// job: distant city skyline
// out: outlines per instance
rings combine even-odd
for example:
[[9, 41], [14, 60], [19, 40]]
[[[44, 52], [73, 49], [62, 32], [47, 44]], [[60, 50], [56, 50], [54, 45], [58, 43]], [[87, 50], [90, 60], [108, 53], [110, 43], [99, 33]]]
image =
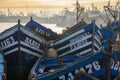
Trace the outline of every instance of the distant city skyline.
[[[42, 11], [44, 15], [41, 16], [49, 16], [55, 14], [61, 14], [64, 9], [66, 8], [71, 11], [75, 11], [75, 6], [76, 0], [1, 0], [0, 5], [0, 12], [2, 12], [2, 13], [7, 15], [10, 11], [13, 15], [17, 15], [22, 12], [23, 13], [26, 15], [28, 13], [36, 13], [34, 14], [39, 15]], [[109, 0], [82, 0], [78, 0], [80, 4], [80, 6], [85, 7], [85, 9], [90, 9], [93, 7], [91, 6], [93, 2], [94, 6], [101, 10], [103, 9], [103, 6], [107, 5], [107, 4]], [[111, 1], [111, 5], [113, 5], [119, 0], [110, 0]]]
[[[66, 7], [69, 10], [76, 8], [75, 7], [76, 0], [0, 0], [0, 15], [4, 14], [7, 15], [10, 13], [13, 15], [20, 15], [18, 14], [22, 13], [26, 15], [28, 13], [34, 13], [35, 15], [37, 14], [39, 16], [46, 17], [51, 15], [52, 16], [54, 14], [56, 14], [56, 12], [60, 14], [59, 12], [62, 12]], [[89, 7], [90, 9], [93, 2], [94, 4], [94, 6], [100, 9], [104, 8], [102, 7], [108, 4], [106, 3], [110, 0], [78, 0], [81, 6], [83, 6], [88, 9]], [[0, 32], [4, 31], [4, 30], [9, 28], [13, 26], [11, 25], [17, 24], [15, 23], [9, 23], [11, 24], [5, 23], [1, 23], [0, 30]], [[52, 29], [57, 29], [53, 31], [59, 32], [62, 32], [62, 28], [54, 28], [55, 26], [53, 27], [51, 26]], [[116, 1], [119, 1], [117, 0], [111, 0], [111, 5], [114, 5]], [[42, 12], [44, 13], [41, 13]]]
[[[32, 12], [34, 13], [38, 13], [39, 15], [40, 11], [44, 11], [47, 12], [45, 11], [52, 13], [58, 14], [58, 13], [63, 11], [65, 7], [66, 8], [69, 10], [73, 10], [71, 11], [75, 10], [75, 6], [74, 6], [76, 2], [76, 0], [0, 0], [1, 1], [0, 4], [0, 11], [7, 14], [8, 12], [8, 8], [13, 14], [17, 14], [21, 12], [26, 13]], [[103, 6], [106, 5], [108, 4], [106, 3], [110, 0], [78, 0], [81, 6], [85, 7], [85, 9], [91, 9], [91, 4], [94, 3], [94, 6], [98, 8], [99, 9], [103, 9]], [[119, 1], [117, 0], [111, 0], [111, 5], [114, 5], [116, 1]]]

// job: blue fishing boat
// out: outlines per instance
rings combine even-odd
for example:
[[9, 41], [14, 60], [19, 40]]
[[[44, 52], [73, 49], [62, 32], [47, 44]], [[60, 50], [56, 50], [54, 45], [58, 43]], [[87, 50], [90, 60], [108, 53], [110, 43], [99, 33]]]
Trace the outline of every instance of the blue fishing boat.
[[[103, 53], [107, 53], [109, 55], [108, 58], [110, 58], [110, 63], [108, 64], [112, 64], [110, 66], [111, 71], [110, 69], [110, 73], [111, 79], [114, 79], [118, 74], [119, 76], [119, 68], [120, 64], [119, 66], [120, 61], [120, 57], [118, 56], [120, 56], [119, 52], [120, 54], [119, 49], [119, 45], [120, 45], [118, 40], [117, 42], [117, 38], [119, 41], [119, 34], [120, 30], [118, 29], [114, 29], [119, 26], [118, 20], [117, 22], [113, 22], [109, 25], [112, 25], [110, 27], [112, 28], [106, 28], [108, 27], [101, 28], [102, 34], [103, 32], [104, 39], [103, 43], [105, 52]], [[112, 51], [110, 52], [109, 46], [113, 46], [111, 48]], [[109, 44], [109, 40], [111, 40], [112, 44]]]
[[[106, 27], [102, 27], [101, 31], [102, 31], [104, 38], [103, 44], [105, 48], [103, 49], [105, 49], [105, 53], [108, 53], [108, 58], [109, 62], [108, 63], [109, 67], [108, 71], [109, 70], [108, 74], [109, 74], [108, 78], [112, 80], [114, 80], [112, 79], [119, 80], [116, 78], [120, 78], [116, 75], [119, 75], [119, 66], [120, 56], [119, 58], [120, 54], [119, 55], [120, 51], [119, 53], [120, 46], [119, 48], [120, 39], [119, 41], [120, 37], [119, 39], [120, 31], [120, 16], [117, 16], [120, 14], [119, 9], [119, 1], [117, 1], [115, 6], [112, 6], [115, 8], [111, 8], [110, 6], [110, 2], [109, 0], [108, 6], [104, 6], [105, 11], [108, 19], [108, 23]], [[110, 14], [111, 15], [109, 16], [108, 16], [108, 11]], [[112, 17], [114, 21], [112, 21], [112, 19], [110, 17], [111, 16]], [[111, 40], [110, 42], [109, 44], [109, 40]]]
[[[82, 71], [88, 73], [93, 76], [99, 78], [101, 78], [101, 80], [105, 80], [106, 68], [107, 70], [106, 62], [107, 64], [105, 54], [102, 52], [97, 52], [97, 53], [85, 58], [84, 56], [84, 58], [79, 56], [66, 56], [62, 58], [60, 58], [56, 59], [58, 58], [47, 57], [39, 59], [33, 67], [30, 73], [31, 77], [29, 77], [33, 80], [70, 80], [68, 79], [73, 80], [75, 76], [78, 73], [76, 72]], [[62, 59], [62, 63], [59, 63], [59, 59], [60, 60]], [[85, 77], [81, 77], [82, 79], [79, 80], [83, 80], [84, 78]], [[84, 79], [86, 80], [88, 80], [88, 79]], [[106, 65], [103, 65], [104, 64]]]
[[31, 19], [25, 26], [25, 27], [29, 28], [36, 33], [41, 36], [45, 38], [45, 40], [52, 40], [57, 38], [57, 33], [53, 32], [52, 30], [45, 27], [32, 19], [32, 16]]
[[[32, 78], [34, 80], [59, 80], [63, 79], [66, 80], [71, 79], [73, 80], [75, 75], [78, 71], [82, 71], [87, 73], [93, 76], [98, 77], [105, 78], [104, 76], [106, 72], [105, 69], [106, 69], [106, 65], [103, 65], [103, 61], [105, 62], [104, 64], [106, 64], [105, 55], [103, 52], [99, 52], [101, 49], [103, 37], [101, 32], [99, 28], [96, 26], [94, 20], [93, 22], [87, 25], [81, 27], [78, 25], [77, 29], [75, 29], [68, 33], [66, 33], [61, 37], [54, 41], [52, 41], [51, 40], [49, 48], [50, 47], [54, 48], [57, 52], [58, 54], [58, 58], [48, 57], [44, 57], [39, 59], [33, 67], [30, 73], [30, 78]], [[62, 59], [62, 63], [60, 62]], [[98, 68], [100, 69], [97, 69]]]
[[[22, 78], [25, 78], [27, 77], [27, 73], [28, 74], [30, 69], [36, 61], [37, 59], [43, 56], [43, 51], [45, 47], [45, 40], [40, 36], [39, 36], [33, 32], [29, 29], [25, 27], [20, 24], [20, 20], [18, 23], [18, 24], [7, 30], [0, 34], [0, 49], [4, 52], [5, 56], [5, 60], [7, 61], [7, 69], [8, 79], [13, 80], [13, 79], [18, 80], [18, 79], [19, 77], [20, 79], [19, 80], [24, 80]], [[21, 79], [21, 76], [24, 76], [22, 77]]]
[[57, 52], [59, 57], [62, 57], [67, 55], [71, 55], [86, 56], [92, 54], [93, 54], [98, 51], [99, 51], [101, 46], [102, 46], [102, 42], [103, 38], [102, 34], [99, 28], [95, 25], [95, 21], [93, 21], [93, 22], [87, 25], [82, 26], [78, 25], [76, 26], [78, 26], [77, 29], [73, 29], [67, 33], [66, 33], [61, 37], [56, 40], [52, 41], [51, 42], [50, 47], [54, 48]]

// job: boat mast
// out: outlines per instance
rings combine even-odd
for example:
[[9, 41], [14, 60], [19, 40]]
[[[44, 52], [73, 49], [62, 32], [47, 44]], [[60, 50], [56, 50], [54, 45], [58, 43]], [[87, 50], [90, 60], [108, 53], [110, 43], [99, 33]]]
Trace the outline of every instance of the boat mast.
[[78, 15], [79, 9], [79, 4], [78, 0], [76, 0], [76, 11], [77, 9], [76, 16], [76, 20], [78, 24], [78, 19], [79, 19]]
[[85, 8], [81, 8], [79, 3], [78, 0], [76, 0], [76, 20], [77, 24], [79, 20], [81, 14], [84, 9]]

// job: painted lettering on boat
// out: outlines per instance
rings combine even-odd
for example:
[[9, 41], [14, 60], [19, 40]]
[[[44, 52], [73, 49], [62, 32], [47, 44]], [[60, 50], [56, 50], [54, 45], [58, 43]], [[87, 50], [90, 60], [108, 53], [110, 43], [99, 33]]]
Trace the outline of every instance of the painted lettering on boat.
[[37, 42], [28, 37], [25, 38], [25, 44], [26, 42], [29, 46], [34, 47], [39, 49], [40, 47], [40, 43]]
[[94, 72], [95, 71], [102, 69], [101, 68], [101, 67], [98, 61], [94, 61], [93, 63], [85, 65], [86, 66], [79, 68], [81, 69], [77, 69], [73, 72], [70, 72], [66, 74], [59, 77], [59, 80], [73, 80], [75, 75], [78, 71], [81, 71], [89, 73], [89, 74]]
[[43, 30], [38, 28], [36, 28], [35, 31], [43, 35], [50, 36], [50, 34]]
[[112, 64], [111, 65], [111, 69], [118, 71], [120, 71], [120, 62], [118, 61], [115, 62], [115, 60], [111, 59]]
[[84, 38], [89, 36], [91, 34], [88, 32], [86, 33], [81, 34], [83, 35], [79, 35], [69, 41], [70, 43], [71, 44], [72, 44], [70, 47], [71, 50], [83, 45], [84, 45], [88, 43], [87, 39], [84, 39]]
[[11, 36], [2, 41], [0, 43], [1, 48], [7, 47], [15, 42], [15, 40], [13, 36]]

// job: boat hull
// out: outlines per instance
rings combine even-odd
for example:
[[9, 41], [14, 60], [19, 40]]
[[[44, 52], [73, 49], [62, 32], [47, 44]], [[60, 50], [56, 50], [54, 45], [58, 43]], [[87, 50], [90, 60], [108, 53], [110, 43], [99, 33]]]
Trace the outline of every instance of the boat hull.
[[60, 58], [61, 57], [68, 55], [75, 55], [82, 56], [86, 56], [90, 54], [92, 54], [100, 50], [100, 48], [102, 45], [102, 37], [103, 39], [101, 31], [99, 29], [95, 24], [96, 23], [91, 23], [83, 27], [78, 28], [70, 32], [65, 34], [60, 38], [59, 38], [56, 40], [54, 42], [52, 46], [57, 52]]
[[42, 25], [31, 19], [25, 26], [26, 27], [32, 30], [36, 33], [45, 38], [45, 40], [49, 41], [50, 40], [56, 39], [57, 37], [57, 33], [53, 32], [52, 30], [47, 28]]
[[69, 64], [58, 69], [51, 73], [51, 71], [49, 74], [49, 72], [45, 74], [39, 75], [33, 78], [32, 80], [62, 80], [60, 79], [65, 80], [73, 80], [75, 75], [78, 71], [83, 71], [88, 73], [93, 76], [98, 77], [105, 78], [104, 76], [106, 73], [106, 65], [102, 65], [108, 63], [105, 61], [106, 57], [105, 57], [104, 53], [100, 52], [96, 54], [89, 57], [84, 58], [84, 59], [76, 61], [74, 61], [71, 63], [69, 63]]
[[[45, 40], [41, 37], [39, 37], [33, 33], [33, 32], [19, 24], [15, 26], [4, 32], [0, 35], [0, 46], [2, 51], [4, 51], [5, 57], [5, 59], [7, 62], [8, 69], [7, 67], [8, 75], [8, 80], [10, 75], [14, 77], [15, 80], [19, 80], [18, 79], [18, 76], [19, 76], [23, 75], [25, 71], [25, 74], [29, 74], [28, 73], [30, 69], [38, 58], [39, 58], [43, 55], [44, 45]], [[15, 74], [19, 74], [16, 79], [15, 78]], [[14, 80], [12, 79], [14, 78], [10, 79], [10, 80]], [[24, 70], [26, 69], [27, 71]], [[23, 80], [25, 79], [20, 79]], [[24, 78], [23, 76], [22, 78]]]

